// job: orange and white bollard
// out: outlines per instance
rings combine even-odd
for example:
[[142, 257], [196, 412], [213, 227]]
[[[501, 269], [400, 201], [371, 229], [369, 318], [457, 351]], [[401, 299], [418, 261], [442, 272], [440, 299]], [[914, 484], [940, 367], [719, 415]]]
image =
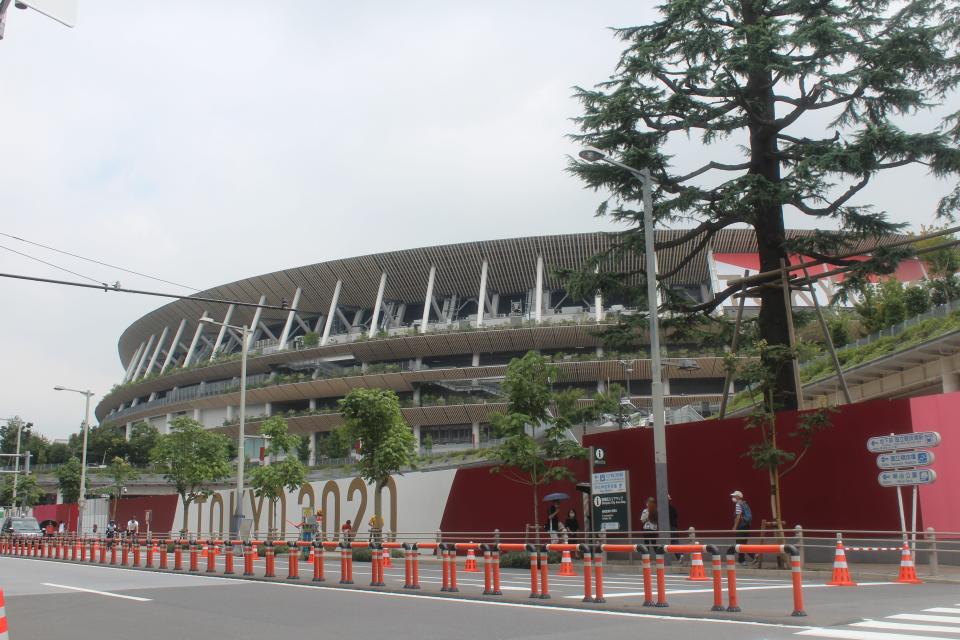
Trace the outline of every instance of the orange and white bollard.
[[652, 577], [652, 563], [649, 551], [642, 553], [641, 557], [642, 567], [642, 573], [644, 588], [644, 599], [643, 606], [651, 607], [656, 605], [653, 598]]
[[164, 570], [168, 569], [168, 541], [161, 539], [159, 546], [159, 569]]
[[669, 607], [666, 596], [665, 575], [665, 558], [663, 554], [657, 553], [655, 556], [655, 560], [657, 583], [657, 599], [654, 607]]
[[538, 553], [533, 545], [528, 545], [528, 550], [530, 569], [531, 591], [529, 598], [534, 599], [539, 598], [539, 580]]
[[791, 554], [791, 571], [793, 591], [794, 609], [791, 615], [794, 617], [804, 617], [808, 614], [805, 613], [802, 592], [802, 571], [800, 557], [798, 554]]
[[593, 580], [592, 571], [592, 553], [589, 547], [585, 545], [581, 545], [582, 556], [583, 558], [584, 596], [582, 602], [588, 603], [593, 602], [592, 591], [592, 584]]
[[902, 547], [900, 568], [898, 577], [895, 582], [905, 584], [922, 584], [922, 582], [917, 576], [909, 545], [905, 542]]
[[724, 611], [722, 592], [722, 561], [718, 549], [711, 549], [712, 573], [714, 597], [714, 603], [711, 611]]
[[312, 582], [321, 582], [325, 581], [324, 570], [324, 551], [322, 543], [319, 541], [315, 541], [314, 544], [315, 550], [311, 551], [313, 574]]
[[207, 548], [207, 562], [206, 573], [216, 573], [217, 542], [212, 540]]
[[856, 583], [852, 581], [848, 566], [843, 543], [838, 534], [838, 539], [836, 543], [835, 556], [835, 560], [833, 566], [832, 579], [826, 584], [830, 586], [856, 586]]
[[347, 545], [341, 547], [341, 577], [340, 584], [353, 584], [352, 573], [352, 550], [348, 543]]
[[8, 628], [8, 624], [5, 609], [5, 601], [3, 591], [4, 590], [0, 589], [0, 640], [9, 640]]
[[250, 541], [244, 542], [244, 571], [243, 576], [254, 576], [254, 544]]
[[191, 540], [189, 546], [189, 572], [199, 572], [199, 556], [198, 552], [199, 548], [196, 540]]
[[276, 577], [275, 572], [275, 556], [272, 541], [268, 540], [266, 544], [265, 553], [265, 570], [264, 577], [268, 578], [272, 578]]
[[594, 550], [593, 559], [593, 567], [595, 582], [595, 593], [593, 603], [606, 603], [603, 590], [603, 553], [599, 546]]
[[287, 580], [299, 580], [299, 546], [294, 542], [288, 545], [288, 573]]
[[740, 612], [741, 608], [739, 607], [736, 589], [736, 552], [726, 556], [727, 572], [727, 581], [728, 601], [727, 612]]

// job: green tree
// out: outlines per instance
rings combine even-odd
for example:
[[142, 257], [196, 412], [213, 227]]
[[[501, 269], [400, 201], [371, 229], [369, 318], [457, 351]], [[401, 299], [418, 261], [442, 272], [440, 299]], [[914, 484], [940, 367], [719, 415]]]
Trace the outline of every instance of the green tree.
[[318, 444], [318, 448], [322, 457], [327, 458], [345, 458], [349, 456], [353, 443], [348, 427], [342, 426], [329, 432], [327, 436], [321, 439]]
[[374, 484], [374, 514], [377, 522], [382, 522], [382, 490], [392, 474], [399, 474], [403, 468], [413, 466], [415, 459], [415, 438], [401, 411], [398, 397], [393, 391], [380, 389], [355, 389], [338, 403], [351, 438], [361, 442], [359, 468], [360, 475], [369, 483]]
[[50, 464], [62, 464], [71, 459], [71, 452], [68, 445], [60, 442], [54, 442], [47, 447], [45, 454], [45, 463]]
[[63, 503], [73, 503], [77, 502], [80, 496], [80, 488], [82, 466], [80, 461], [76, 458], [71, 458], [54, 471], [62, 497]]
[[174, 485], [182, 503], [184, 516], [183, 532], [187, 531], [187, 516], [190, 506], [195, 498], [213, 493], [210, 485], [228, 477], [232, 471], [228, 456], [229, 442], [226, 436], [206, 430], [197, 420], [181, 415], [172, 421], [169, 433], [161, 435], [151, 454], [151, 459], [161, 470], [166, 480]]
[[[953, 246], [922, 253], [921, 257], [927, 272], [927, 286], [932, 304], [945, 304], [960, 297], [960, 279], [956, 276], [960, 268], [960, 248]], [[917, 241], [914, 246], [918, 249], [926, 249], [957, 240], [955, 233]], [[941, 230], [935, 227], [921, 227], [921, 233], [925, 234]]]
[[[88, 463], [104, 464], [116, 457], [126, 457], [128, 453], [124, 427], [110, 423], [89, 427], [87, 447]], [[74, 456], [81, 457], [83, 440], [82, 428], [76, 433], [70, 435], [68, 444]]]
[[426, 455], [431, 455], [433, 450], [434, 442], [432, 437], [428, 432], [421, 440], [421, 444], [423, 448]]
[[576, 400], [572, 394], [561, 394], [559, 408], [556, 404], [557, 396], [550, 388], [557, 379], [558, 369], [550, 364], [538, 353], [531, 351], [521, 358], [515, 358], [508, 365], [502, 388], [508, 400], [507, 412], [491, 414], [490, 420], [496, 434], [504, 442], [491, 449], [491, 459], [496, 463], [491, 471], [519, 484], [531, 487], [534, 525], [539, 532], [539, 486], [558, 480], [574, 480], [574, 474], [559, 462], [584, 456], [584, 451], [577, 441], [568, 438], [572, 415], [576, 412], [570, 405]]
[[[285, 492], [298, 490], [306, 479], [306, 468], [297, 455], [297, 451], [300, 444], [300, 437], [289, 433], [286, 420], [278, 415], [264, 421], [260, 427], [260, 436], [267, 438], [266, 454], [268, 458], [267, 464], [256, 467], [250, 472], [250, 485], [254, 490], [254, 494], [269, 501], [274, 521], [277, 513], [277, 504]], [[276, 530], [275, 522], [271, 522], [271, 539]]]
[[[666, 282], [700, 254], [718, 231], [738, 223], [750, 226], [756, 239], [760, 272], [778, 271], [791, 252], [841, 264], [840, 255], [857, 251], [860, 242], [883, 238], [902, 229], [879, 210], [863, 203], [861, 191], [899, 166], [925, 165], [938, 177], [960, 172], [958, 111], [928, 128], [909, 117], [917, 111], [945, 104], [960, 81], [960, 57], [955, 53], [960, 20], [955, 4], [938, 0], [905, 0], [894, 5], [886, 0], [837, 0], [814, 2], [792, 0], [664, 0], [658, 21], [613, 31], [626, 46], [611, 77], [593, 89], [575, 89], [583, 108], [574, 140], [613, 155], [629, 166], [652, 173], [655, 223], [696, 219], [697, 226], [657, 243], [660, 250], [681, 248], [681, 257], [657, 275]], [[612, 194], [597, 211], [631, 227], [616, 236], [613, 249], [586, 263], [578, 283], [585, 291], [625, 288], [640, 292], [643, 275], [631, 270], [643, 248], [641, 183], [630, 173], [602, 162], [594, 164], [573, 159], [568, 168], [589, 187]], [[761, 303], [758, 321], [760, 338], [772, 347], [789, 345], [788, 308], [780, 286], [761, 286], [756, 291]], [[866, 261], [853, 264], [844, 285], [853, 290], [872, 273], [891, 274], [898, 260], [912, 253], [911, 248], [877, 248]], [[699, 304], [661, 286], [665, 307], [685, 314], [711, 312], [740, 289], [734, 284]], [[776, 406], [798, 406], [791, 369], [768, 361]], [[692, 170], [671, 144], [687, 136], [697, 138], [706, 162]], [[808, 217], [818, 230], [802, 237], [786, 238], [784, 208]], [[938, 207], [936, 214], [950, 219], [960, 208], [960, 185]], [[622, 320], [641, 331], [646, 318], [636, 316]], [[808, 132], [825, 129], [824, 135], [808, 137]], [[825, 230], [831, 222], [840, 230]]]
[[118, 456], [113, 458], [107, 469], [107, 475], [112, 480], [107, 492], [112, 496], [112, 518], [116, 518], [116, 512], [120, 498], [121, 498], [127, 483], [139, 478], [139, 472], [125, 459]]
[[31, 507], [41, 503], [44, 493], [38, 484], [36, 478], [33, 474], [21, 474], [17, 480], [17, 496], [15, 502], [13, 498], [13, 480], [14, 474], [4, 474], [3, 484], [0, 488], [0, 504], [25, 507]]
[[134, 465], [145, 465], [149, 463], [150, 459], [150, 453], [156, 445], [160, 435], [158, 428], [141, 420], [132, 425], [130, 432], [130, 438], [126, 445], [127, 453], [127, 457]]
[[20, 430], [21, 453], [24, 451], [24, 443], [28, 441], [32, 432], [33, 423], [24, 421], [18, 416], [14, 416], [13, 418], [0, 424], [0, 452], [7, 454], [12, 454], [16, 453], [17, 448], [18, 426]]

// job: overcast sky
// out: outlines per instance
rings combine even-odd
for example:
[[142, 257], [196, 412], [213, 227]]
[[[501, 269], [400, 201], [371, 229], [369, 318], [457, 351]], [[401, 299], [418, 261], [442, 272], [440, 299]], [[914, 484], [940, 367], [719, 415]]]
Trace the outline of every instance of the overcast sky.
[[[79, 24], [70, 30], [33, 11], [10, 10], [5, 39], [0, 42], [3, 93], [0, 108], [0, 231], [200, 288], [287, 267], [386, 250], [523, 235], [580, 232], [613, 228], [591, 216], [600, 199], [564, 172], [565, 155], [577, 151], [564, 137], [579, 106], [570, 98], [572, 84], [590, 86], [612, 72], [620, 47], [605, 27], [643, 23], [653, 17], [652, 3], [619, 1], [423, 2], [214, 1], [161, 3], [124, 0], [81, 0]], [[93, 389], [100, 398], [123, 375], [115, 343], [126, 326], [159, 304], [158, 299], [2, 280], [4, 361], [0, 374], [0, 418], [20, 414], [50, 438], [66, 437], [82, 421], [82, 396], [52, 391], [54, 385]], [[935, 201], [950, 187], [909, 168], [882, 181], [863, 196], [916, 227], [930, 221]], [[149, 289], [175, 289], [0, 237], [0, 245], [34, 255], [95, 279]], [[0, 271], [69, 279], [81, 279], [0, 249]]]

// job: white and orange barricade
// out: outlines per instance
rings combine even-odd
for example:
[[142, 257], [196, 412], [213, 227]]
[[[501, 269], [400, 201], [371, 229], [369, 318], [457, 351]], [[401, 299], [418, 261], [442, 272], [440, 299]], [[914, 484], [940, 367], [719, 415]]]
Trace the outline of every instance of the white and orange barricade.
[[749, 554], [789, 554], [790, 558], [793, 596], [793, 609], [791, 616], [800, 617], [808, 615], [804, 610], [802, 590], [802, 571], [799, 550], [793, 545], [755, 544], [735, 544], [728, 551], [728, 596], [731, 604], [727, 611], [738, 611], [735, 583], [736, 566], [735, 564], [736, 554], [744, 553]]

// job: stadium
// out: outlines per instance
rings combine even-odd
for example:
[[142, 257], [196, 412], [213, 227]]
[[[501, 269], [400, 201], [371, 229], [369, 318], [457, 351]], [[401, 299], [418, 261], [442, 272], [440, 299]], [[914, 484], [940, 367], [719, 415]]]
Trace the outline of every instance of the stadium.
[[[208, 428], [235, 435], [239, 416], [241, 331], [199, 321], [205, 316], [228, 325], [249, 327], [247, 421], [253, 434], [260, 419], [274, 415], [288, 416], [291, 431], [308, 437], [313, 463], [321, 440], [340, 423], [336, 402], [354, 388], [373, 387], [395, 390], [418, 442], [441, 448], [477, 448], [490, 441], [489, 415], [506, 408], [499, 385], [510, 359], [536, 349], [558, 365], [561, 386], [583, 389], [585, 398], [616, 383], [624, 388], [635, 424], [643, 420], [650, 402], [650, 361], [646, 353], [614, 353], [604, 350], [599, 334], [620, 315], [637, 312], [618, 299], [572, 299], [556, 276], [557, 270], [581, 267], [589, 257], [610, 246], [613, 236], [602, 233], [515, 238], [418, 248], [316, 263], [252, 277], [208, 289], [197, 296], [278, 306], [283, 310], [180, 299], [136, 319], [120, 336], [118, 350], [124, 372], [121, 381], [95, 408], [99, 422], [130, 426], [141, 420], [165, 430], [175, 416], [190, 415]], [[668, 286], [702, 302], [729, 282], [759, 269], [753, 231], [727, 228], [689, 260], [688, 244], [658, 252], [658, 269]], [[668, 342], [665, 349], [664, 383], [668, 423], [697, 420], [715, 413], [725, 384], [722, 352], [703, 353], [695, 345]], [[819, 280], [815, 294], [794, 292], [794, 307], [830, 303], [834, 279]], [[896, 277], [907, 282], [922, 279], [924, 270], [916, 260], [903, 262]], [[657, 242], [679, 237], [683, 230], [658, 231]], [[733, 314], [737, 302], [731, 298], [717, 312]], [[746, 299], [747, 314], [755, 310], [758, 301]], [[641, 269], [640, 255], [624, 268]]]

